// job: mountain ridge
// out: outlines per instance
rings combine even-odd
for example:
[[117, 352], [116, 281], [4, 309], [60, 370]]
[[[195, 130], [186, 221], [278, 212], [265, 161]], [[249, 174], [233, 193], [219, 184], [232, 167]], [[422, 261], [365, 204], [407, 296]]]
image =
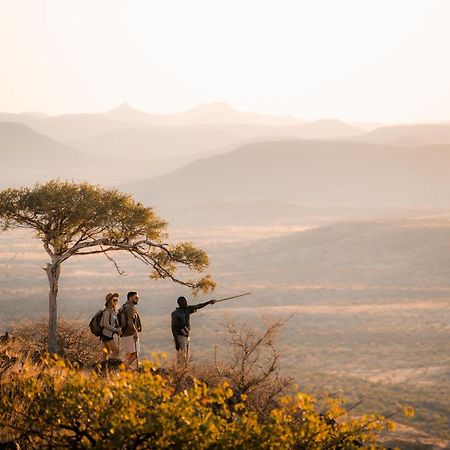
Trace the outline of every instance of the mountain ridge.
[[134, 194], [141, 200], [160, 205], [184, 206], [213, 201], [258, 200], [276, 200], [297, 202], [314, 205], [372, 206], [385, 207], [402, 205], [409, 206], [441, 206], [449, 203], [450, 187], [446, 168], [450, 166], [450, 146], [440, 146], [409, 148], [339, 141], [297, 140], [273, 141], [246, 144], [230, 152], [197, 160], [167, 175], [123, 186], [124, 189]]

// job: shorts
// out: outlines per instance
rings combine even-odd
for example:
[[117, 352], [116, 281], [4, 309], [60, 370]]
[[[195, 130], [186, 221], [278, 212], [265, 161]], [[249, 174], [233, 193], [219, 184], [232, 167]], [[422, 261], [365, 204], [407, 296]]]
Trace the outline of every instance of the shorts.
[[120, 343], [121, 349], [126, 353], [139, 353], [140, 351], [140, 344], [139, 337], [135, 342], [134, 336], [132, 335], [130, 336], [126, 336], [121, 338]]
[[189, 346], [189, 342], [190, 340], [189, 336], [179, 335], [177, 335], [176, 339], [178, 343], [179, 349], [180, 351], [184, 351], [188, 350]]
[[102, 334], [100, 337], [100, 340], [103, 342], [108, 342], [113, 340], [113, 337], [110, 337]]

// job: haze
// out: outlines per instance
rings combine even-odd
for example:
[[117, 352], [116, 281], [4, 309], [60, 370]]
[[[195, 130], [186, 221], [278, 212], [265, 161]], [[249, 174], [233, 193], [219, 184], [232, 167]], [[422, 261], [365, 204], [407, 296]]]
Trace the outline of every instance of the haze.
[[[169, 222], [170, 241], [190, 241], [206, 251], [211, 260], [210, 273], [218, 284], [215, 299], [250, 290], [253, 296], [207, 308], [193, 318], [193, 353], [195, 362], [211, 359], [212, 349], [223, 348], [219, 323], [231, 315], [239, 322], [259, 323], [260, 316], [290, 318], [280, 334], [280, 366], [307, 392], [329, 392], [346, 398], [354, 416], [373, 411], [389, 416], [402, 405], [412, 405], [416, 411], [414, 418], [396, 417], [401, 425], [387, 446], [405, 449], [450, 449], [450, 245], [450, 34], [448, 1], [244, 1], [94, 1], [0, 0], [0, 189], [30, 185], [56, 178], [93, 183], [127, 192]], [[148, 279], [148, 268], [135, 259], [118, 254], [116, 263], [128, 275], [122, 278], [104, 255], [92, 255], [64, 262], [58, 296], [60, 317], [81, 320], [86, 326], [107, 292], [140, 291], [143, 358], [158, 350], [174, 355], [169, 319], [178, 295], [192, 295], [188, 288]], [[0, 232], [0, 334], [26, 319], [34, 320], [48, 312], [48, 284], [42, 269], [47, 257], [41, 242], [24, 229]]]
[[106, 111], [125, 101], [141, 110], [150, 112], [173, 112], [186, 110], [201, 102], [224, 101], [243, 111], [290, 115], [308, 120], [331, 117], [354, 121], [400, 122], [447, 121], [450, 116], [450, 61], [448, 55], [450, 4], [446, 0], [346, 1], [221, 2], [201, 1], [91, 1], [63, 2], [55, 0], [0, 1], [0, 111], [12, 112], [37, 111], [51, 114]]

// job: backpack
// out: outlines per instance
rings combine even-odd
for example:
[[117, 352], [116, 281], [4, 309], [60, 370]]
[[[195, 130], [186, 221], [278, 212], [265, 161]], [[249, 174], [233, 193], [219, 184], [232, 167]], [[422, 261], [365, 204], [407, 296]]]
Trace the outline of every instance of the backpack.
[[[125, 309], [129, 306], [129, 303], [124, 303], [120, 308], [117, 313], [117, 318], [119, 325], [123, 332], [127, 326], [127, 318], [125, 313]], [[142, 331], [142, 327], [140, 317], [138, 313], [136, 312], [135, 320], [134, 321], [137, 331], [140, 332]]]
[[123, 331], [127, 326], [127, 321], [125, 313], [125, 309], [127, 306], [126, 302], [125, 304], [121, 306], [117, 313], [117, 318], [119, 325], [119, 326]]
[[101, 322], [104, 310], [99, 310], [92, 318], [89, 323], [89, 327], [91, 331], [95, 336], [100, 337], [102, 334], [103, 326], [102, 328]]

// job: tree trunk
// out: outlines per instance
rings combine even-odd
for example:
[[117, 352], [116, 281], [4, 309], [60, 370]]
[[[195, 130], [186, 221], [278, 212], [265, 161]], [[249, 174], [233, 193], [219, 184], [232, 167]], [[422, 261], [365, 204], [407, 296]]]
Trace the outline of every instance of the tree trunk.
[[61, 265], [59, 261], [53, 261], [52, 264], [48, 263], [45, 269], [49, 282], [49, 334], [49, 352], [53, 354], [57, 353], [57, 299], [58, 287]]

